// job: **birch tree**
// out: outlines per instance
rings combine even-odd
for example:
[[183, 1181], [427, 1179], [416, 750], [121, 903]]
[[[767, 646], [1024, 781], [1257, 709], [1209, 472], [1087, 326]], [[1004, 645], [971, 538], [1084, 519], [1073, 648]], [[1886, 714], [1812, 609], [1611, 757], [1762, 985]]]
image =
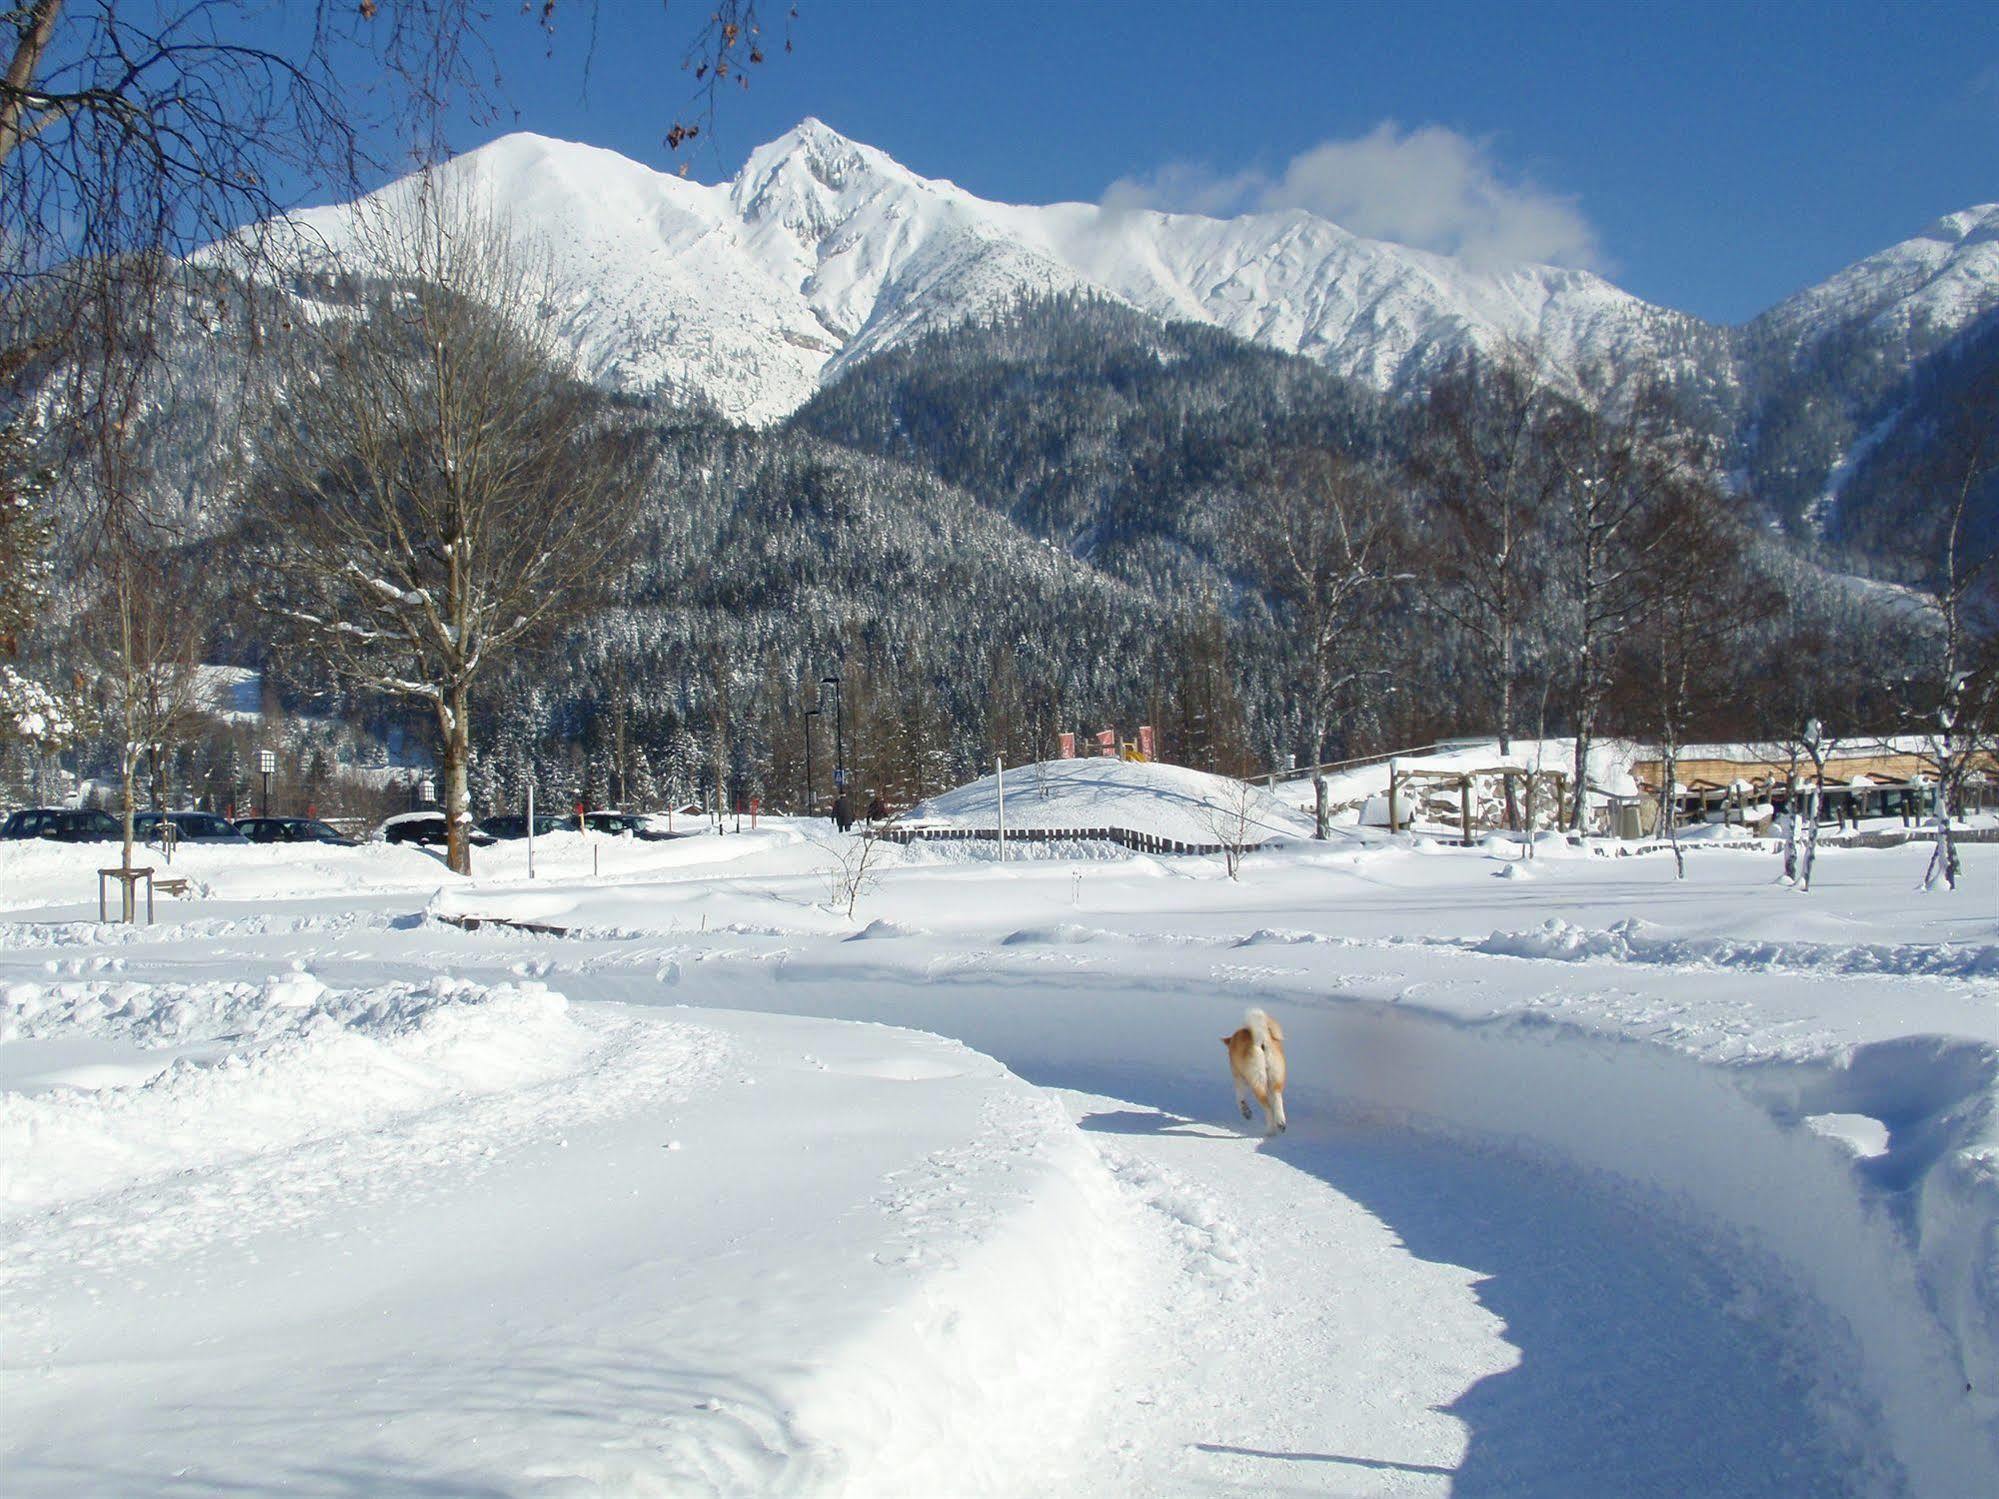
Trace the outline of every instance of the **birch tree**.
[[1966, 782], [1973, 764], [1990, 748], [1999, 725], [1999, 659], [1995, 659], [1993, 588], [1999, 545], [1994, 543], [1987, 489], [1999, 472], [1999, 379], [1989, 375], [1968, 386], [1939, 433], [1923, 478], [1928, 503], [1914, 507], [1918, 516], [1928, 513], [1928, 525], [1918, 524], [1918, 543], [1926, 549], [1936, 628], [1927, 680], [1917, 684], [1916, 722], [1937, 775], [1936, 846], [1923, 883], [1926, 890], [1941, 882], [1954, 889], [1961, 869], [1953, 819], [1962, 814]]
[[1414, 576], [1403, 568], [1408, 529], [1406, 510], [1380, 472], [1334, 453], [1314, 448], [1288, 455], [1258, 487], [1240, 528], [1240, 548], [1257, 581], [1283, 606], [1297, 635], [1304, 665], [1304, 713], [1311, 737], [1310, 763], [1324, 761], [1335, 708], [1342, 696], [1360, 693], [1383, 677], [1381, 633], [1396, 586]]
[[1696, 475], [1670, 489], [1650, 522], [1659, 534], [1645, 546], [1655, 559], [1647, 583], [1639, 653], [1646, 659], [1636, 675], [1643, 695], [1642, 720], [1649, 720], [1661, 752], [1660, 814], [1675, 857], [1677, 877], [1685, 878], [1684, 856], [1677, 834], [1675, 807], [1680, 749], [1695, 715], [1713, 711], [1739, 688], [1741, 665], [1734, 648], [1751, 626], [1771, 617], [1777, 607], [1774, 592], [1749, 568], [1747, 536], [1730, 515], [1717, 483]]
[[1533, 351], [1515, 346], [1492, 359], [1462, 362], [1434, 385], [1412, 461], [1412, 472], [1437, 549], [1428, 601], [1476, 643], [1497, 693], [1497, 731], [1502, 755], [1512, 750], [1523, 645], [1541, 612], [1540, 542], [1552, 489], [1545, 451], [1545, 427], [1555, 403]]
[[507, 654], [601, 594], [649, 471], [652, 449], [629, 424], [615, 422], [602, 397], [577, 381], [549, 339], [553, 306], [540, 263], [489, 212], [424, 191], [403, 209], [370, 220], [365, 263], [384, 269], [348, 309], [310, 324], [276, 394], [269, 450], [252, 502], [276, 586], [272, 603], [337, 671], [366, 689], [425, 704], [436, 716], [451, 869], [469, 873], [470, 804], [467, 783], [472, 693]]
[[99, 567], [101, 591], [85, 627], [97, 686], [97, 720], [118, 748], [124, 868], [132, 868], [141, 763], [148, 768], [155, 806], [161, 801], [163, 768], [167, 754], [189, 737], [201, 715], [199, 664], [205, 631], [184, 560], [168, 548], [127, 532], [113, 539]]
[[1689, 460], [1663, 395], [1648, 386], [1622, 390], [1598, 378], [1581, 401], [1566, 401], [1548, 429], [1555, 502], [1553, 509], [1556, 566], [1560, 587], [1558, 639], [1568, 664], [1575, 745], [1571, 831], [1587, 831], [1588, 756], [1611, 684], [1618, 648], [1643, 614], [1651, 559], [1668, 532], [1652, 521], [1665, 496], [1690, 473]]

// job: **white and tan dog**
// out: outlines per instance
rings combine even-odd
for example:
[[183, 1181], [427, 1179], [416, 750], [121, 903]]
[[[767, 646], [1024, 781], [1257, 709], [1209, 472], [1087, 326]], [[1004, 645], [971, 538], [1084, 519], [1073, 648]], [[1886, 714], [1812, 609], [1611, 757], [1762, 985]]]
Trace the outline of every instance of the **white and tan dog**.
[[1243, 1027], [1222, 1039], [1228, 1053], [1238, 1106], [1244, 1119], [1252, 1118], [1245, 1092], [1253, 1093], [1266, 1113], [1266, 1136], [1287, 1129], [1283, 1095], [1286, 1079], [1286, 1065], [1281, 1025], [1259, 1008], [1248, 1010]]

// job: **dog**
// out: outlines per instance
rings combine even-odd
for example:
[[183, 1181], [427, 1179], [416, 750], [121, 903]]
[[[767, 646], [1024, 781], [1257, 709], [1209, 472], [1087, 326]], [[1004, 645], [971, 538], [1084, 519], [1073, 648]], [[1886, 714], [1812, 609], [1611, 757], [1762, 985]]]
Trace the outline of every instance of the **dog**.
[[1286, 1130], [1287, 1126], [1283, 1097], [1286, 1080], [1286, 1065], [1281, 1026], [1258, 1007], [1248, 1010], [1243, 1027], [1221, 1040], [1227, 1049], [1238, 1108], [1246, 1121], [1252, 1117], [1246, 1093], [1253, 1093], [1266, 1114], [1266, 1136]]

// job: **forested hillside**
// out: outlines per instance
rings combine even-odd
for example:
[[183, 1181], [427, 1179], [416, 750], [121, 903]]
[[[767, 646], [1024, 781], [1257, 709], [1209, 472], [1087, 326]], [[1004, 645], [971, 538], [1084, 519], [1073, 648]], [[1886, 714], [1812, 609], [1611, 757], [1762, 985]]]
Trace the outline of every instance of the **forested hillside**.
[[[531, 645], [474, 697], [472, 788], [477, 806], [516, 805], [533, 774], [547, 796], [652, 804], [720, 793], [789, 805], [803, 800], [808, 706], [819, 800], [830, 795], [834, 700], [820, 678], [841, 675], [839, 738], [858, 780], [903, 802], [963, 778], [998, 752], [1014, 762], [1048, 755], [1059, 732], [1153, 723], [1172, 757], [1243, 770], [1490, 728], [1500, 685], [1445, 580], [1470, 538], [1446, 525], [1445, 497], [1418, 460], [1437, 436], [1427, 401], [1395, 401], [1211, 328], [1161, 324], [1101, 298], [1040, 298], [859, 363], [780, 428], [757, 430], [646, 400], [613, 400], [608, 420], [644, 433], [657, 458], [626, 545], [605, 565], [603, 596], [587, 614]], [[133, 435], [148, 502], [191, 564], [185, 599], [203, 612], [199, 657], [263, 670], [266, 704], [320, 769], [312, 784], [322, 801], [342, 795], [330, 762], [357, 753], [347, 730], [428, 732], [407, 707], [342, 685], [268, 607], [275, 595], [237, 529], [242, 504], [263, 482], [257, 455], [289, 322], [265, 311], [246, 329], [225, 284], [213, 281], [188, 298]], [[1783, 730], [1799, 699], [1797, 652], [1829, 642], [1899, 672], [1920, 646], [1921, 626], [1903, 594], [1845, 583], [1744, 524], [1755, 498], [1734, 496], [1730, 557], [1778, 603], [1743, 623], [1718, 671], [1786, 690], [1711, 695], [1699, 725], [1718, 734]], [[1372, 575], [1332, 644], [1314, 644], [1311, 604], [1270, 570], [1258, 525], [1310, 495], [1300, 455], [1329, 457], [1362, 481], [1350, 519], [1379, 533]], [[1520, 623], [1512, 696], [1521, 729], [1570, 727], [1577, 676], [1560, 477], [1547, 457], [1522, 543], [1543, 557]], [[191, 726], [163, 790], [215, 798], [218, 783], [240, 785], [254, 726]], [[1599, 731], [1649, 732], [1644, 631], [1635, 627], [1589, 658], [1606, 705]], [[1874, 671], [1814, 675], [1823, 710], [1888, 722], [1899, 709]], [[69, 622], [36, 642], [36, 660], [53, 668], [89, 628], [80, 587], [61, 600]], [[63, 754], [84, 771], [105, 764], [107, 741], [89, 736]], [[342, 307], [354, 290], [332, 282], [310, 286], [313, 307]], [[84, 495], [71, 490], [72, 549], [86, 542]], [[1682, 406], [1687, 431], [1713, 426]]]

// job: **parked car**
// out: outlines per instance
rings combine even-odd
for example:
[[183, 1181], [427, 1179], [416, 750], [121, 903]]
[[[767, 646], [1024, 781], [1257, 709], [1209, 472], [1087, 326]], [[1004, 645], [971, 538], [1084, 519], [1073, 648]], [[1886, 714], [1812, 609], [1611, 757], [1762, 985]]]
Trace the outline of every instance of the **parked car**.
[[123, 831], [121, 822], [100, 811], [86, 809], [34, 808], [14, 811], [0, 827], [0, 839], [45, 839], [53, 841], [78, 843], [122, 840]]
[[253, 817], [240, 819], [234, 825], [249, 841], [259, 843], [314, 843], [349, 847], [358, 846], [359, 840], [349, 837], [323, 821], [302, 817]]
[[176, 843], [244, 843], [246, 839], [236, 826], [216, 814], [194, 811], [163, 812], [148, 810], [134, 813], [134, 835], [144, 841], [151, 842], [160, 839], [163, 826], [171, 826]]
[[[388, 843], [407, 843], [422, 846], [446, 846], [448, 842], [448, 825], [443, 811], [430, 810], [399, 814], [384, 821], [378, 830], [378, 836]], [[469, 830], [469, 842], [475, 846], [489, 846], [497, 841], [491, 834], [481, 831], [476, 825]]]
[[610, 811], [594, 811], [583, 814], [585, 826], [592, 831], [614, 835], [629, 835], [642, 840], [653, 841], [669, 839], [677, 835], [653, 827], [646, 818], [638, 814]]
[[[478, 825], [481, 830], [497, 839], [513, 840], [527, 836], [527, 817], [519, 814], [504, 814], [486, 819]], [[573, 826], [571, 819], [557, 815], [537, 813], [534, 819], [534, 834], [540, 836], [568, 829]]]

